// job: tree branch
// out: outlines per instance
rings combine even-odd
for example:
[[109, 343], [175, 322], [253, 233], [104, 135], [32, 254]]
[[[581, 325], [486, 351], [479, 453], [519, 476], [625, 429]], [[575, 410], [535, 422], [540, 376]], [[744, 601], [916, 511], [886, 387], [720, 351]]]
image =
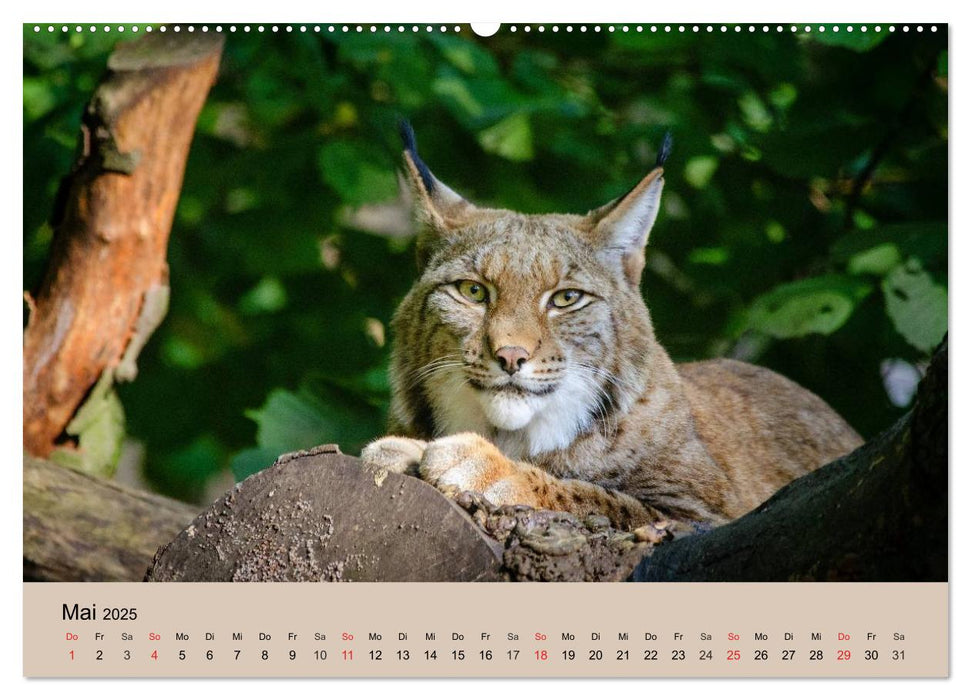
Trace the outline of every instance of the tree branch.
[[137, 41], [120, 44], [108, 61], [109, 72], [88, 105], [83, 118], [79, 159], [61, 188], [53, 221], [55, 232], [49, 264], [39, 292], [28, 302], [30, 317], [24, 336], [24, 447], [30, 453], [46, 457], [64, 437], [64, 430], [100, 377], [125, 362], [124, 378], [132, 378], [136, 352], [163, 316], [168, 282], [166, 247], [198, 113], [215, 78], [222, 47], [222, 37], [214, 34], [149, 35]]

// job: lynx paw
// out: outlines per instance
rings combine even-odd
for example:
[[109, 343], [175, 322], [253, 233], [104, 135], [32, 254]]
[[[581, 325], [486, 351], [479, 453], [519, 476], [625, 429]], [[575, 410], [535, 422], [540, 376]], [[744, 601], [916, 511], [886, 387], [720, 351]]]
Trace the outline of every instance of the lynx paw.
[[367, 445], [361, 452], [361, 459], [367, 466], [393, 473], [408, 473], [417, 474], [418, 466], [421, 461], [427, 445], [425, 441], [409, 438], [393, 436], [388, 436], [374, 441]]
[[448, 496], [463, 491], [474, 491], [482, 494], [495, 505], [530, 504], [531, 499], [523, 481], [525, 474], [517, 464], [506, 457], [492, 443], [473, 433], [462, 433], [429, 442], [419, 465], [419, 475]]

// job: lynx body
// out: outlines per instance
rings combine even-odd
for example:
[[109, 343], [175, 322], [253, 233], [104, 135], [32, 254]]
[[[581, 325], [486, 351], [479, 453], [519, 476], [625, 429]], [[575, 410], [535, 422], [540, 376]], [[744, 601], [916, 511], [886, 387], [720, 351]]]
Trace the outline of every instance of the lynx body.
[[404, 161], [414, 196], [419, 228], [418, 251], [421, 275], [395, 314], [392, 365], [391, 435], [366, 446], [361, 458], [375, 467], [397, 471], [413, 470], [444, 492], [478, 491], [497, 504], [521, 504], [584, 515], [600, 512], [622, 529], [667, 519], [722, 523], [750, 511], [786, 483], [859, 446], [861, 438], [821, 398], [769, 370], [727, 359], [675, 365], [657, 340], [639, 287], [647, 238], [658, 212], [663, 181], [661, 163], [626, 196], [585, 215], [532, 215], [475, 207], [436, 179], [418, 157], [410, 130], [406, 128]]

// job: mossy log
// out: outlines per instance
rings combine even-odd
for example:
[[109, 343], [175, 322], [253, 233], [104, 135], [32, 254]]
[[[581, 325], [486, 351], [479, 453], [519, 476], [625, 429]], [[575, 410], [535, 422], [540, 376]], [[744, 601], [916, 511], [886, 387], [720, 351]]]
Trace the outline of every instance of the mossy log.
[[158, 547], [176, 536], [196, 515], [196, 508], [156, 495], [133, 490], [99, 478], [86, 475], [37, 458], [25, 456], [23, 472], [23, 573], [25, 581], [138, 581], [142, 579]]

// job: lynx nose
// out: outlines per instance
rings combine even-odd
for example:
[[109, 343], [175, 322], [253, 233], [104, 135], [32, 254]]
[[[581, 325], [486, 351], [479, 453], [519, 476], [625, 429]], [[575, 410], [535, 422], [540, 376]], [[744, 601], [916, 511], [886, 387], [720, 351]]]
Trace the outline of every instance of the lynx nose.
[[503, 370], [510, 375], [512, 375], [519, 371], [529, 358], [529, 353], [525, 348], [517, 346], [504, 346], [496, 351], [495, 354]]

